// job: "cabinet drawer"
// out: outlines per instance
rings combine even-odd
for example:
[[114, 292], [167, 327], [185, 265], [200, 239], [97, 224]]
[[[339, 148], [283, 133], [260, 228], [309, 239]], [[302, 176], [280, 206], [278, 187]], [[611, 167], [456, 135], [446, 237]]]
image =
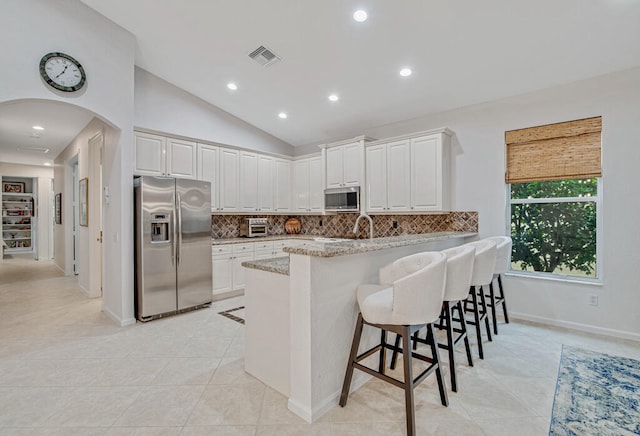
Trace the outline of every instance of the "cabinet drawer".
[[259, 251], [272, 251], [275, 244], [271, 241], [266, 241], [264, 242], [258, 242], [254, 243], [254, 248], [256, 252]]
[[212, 246], [212, 256], [217, 257], [223, 256], [227, 256], [231, 255], [232, 251], [232, 246], [230, 245], [216, 245]]
[[254, 250], [254, 244], [252, 243], [243, 243], [241, 244], [233, 244], [233, 252], [234, 254], [245, 253], [252, 253]]

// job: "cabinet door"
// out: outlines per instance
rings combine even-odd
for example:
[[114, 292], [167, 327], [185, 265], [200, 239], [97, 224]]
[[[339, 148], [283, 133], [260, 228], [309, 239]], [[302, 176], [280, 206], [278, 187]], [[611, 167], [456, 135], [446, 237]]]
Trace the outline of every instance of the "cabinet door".
[[251, 252], [245, 253], [234, 254], [233, 265], [233, 290], [244, 289], [246, 281], [245, 278], [245, 268], [241, 264], [246, 261], [254, 260], [254, 254], [252, 250]]
[[277, 212], [285, 212], [291, 210], [291, 201], [292, 197], [291, 188], [291, 162], [283, 159], [276, 159], [275, 164], [274, 200], [274, 210]]
[[320, 157], [309, 159], [309, 211], [322, 212], [323, 208], [324, 192], [322, 181], [322, 161]]
[[343, 176], [343, 186], [360, 186], [363, 181], [363, 164], [364, 156], [363, 145], [360, 141], [355, 143], [349, 144], [342, 146]]
[[274, 211], [274, 159], [271, 157], [262, 155], [258, 155], [258, 168], [257, 175], [258, 173], [257, 186], [257, 208], [259, 212]]
[[219, 168], [220, 170], [220, 194], [219, 203], [221, 211], [237, 211], [239, 207], [239, 151], [231, 149], [220, 148], [219, 156], [220, 160]]
[[198, 166], [197, 171], [197, 176], [198, 180], [209, 181], [211, 184], [211, 207], [212, 211], [216, 211], [219, 209], [218, 198], [218, 178], [219, 174], [218, 167], [218, 147], [202, 144], [198, 144], [198, 155], [197, 162]]
[[293, 167], [293, 208], [297, 211], [308, 211], [309, 205], [309, 160], [307, 159], [294, 162]]
[[387, 172], [386, 168], [387, 164], [387, 149], [385, 144], [381, 144], [366, 148], [367, 194], [367, 205], [366, 210], [369, 212], [376, 212], [385, 211], [387, 207]]
[[240, 154], [240, 181], [239, 188], [240, 210], [246, 212], [255, 212], [257, 209], [257, 196], [258, 174], [258, 155], [254, 153], [242, 151]]
[[167, 175], [174, 177], [195, 179], [197, 174], [196, 167], [196, 143], [169, 138], [167, 138]]
[[344, 186], [343, 167], [343, 151], [341, 147], [326, 148], [326, 188], [334, 188]]
[[403, 140], [387, 144], [387, 210], [392, 211], [410, 211], [410, 153], [409, 140]]
[[153, 175], [160, 176], [165, 175], [165, 151], [166, 143], [165, 138], [157, 135], [135, 132], [135, 160], [134, 173], [140, 175]]
[[428, 137], [415, 138], [411, 140], [411, 209], [423, 211], [436, 211], [442, 209], [442, 175], [441, 171], [442, 163], [442, 156], [439, 135], [426, 136]]
[[232, 291], [232, 276], [233, 272], [232, 267], [232, 259], [230, 254], [223, 256], [214, 256], [212, 260], [212, 271], [213, 295], [214, 295]]

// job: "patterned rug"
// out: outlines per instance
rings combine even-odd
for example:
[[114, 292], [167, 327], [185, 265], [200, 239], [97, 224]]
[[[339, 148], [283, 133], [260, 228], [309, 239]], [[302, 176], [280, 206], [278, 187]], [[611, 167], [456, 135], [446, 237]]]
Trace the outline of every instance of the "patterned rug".
[[240, 323], [243, 324], [245, 323], [244, 316], [244, 311], [245, 307], [244, 306], [240, 306], [240, 307], [233, 308], [225, 311], [219, 312], [219, 314], [225, 317]]
[[635, 435], [640, 434], [640, 361], [634, 359], [609, 355], [568, 346], [563, 346], [549, 435]]

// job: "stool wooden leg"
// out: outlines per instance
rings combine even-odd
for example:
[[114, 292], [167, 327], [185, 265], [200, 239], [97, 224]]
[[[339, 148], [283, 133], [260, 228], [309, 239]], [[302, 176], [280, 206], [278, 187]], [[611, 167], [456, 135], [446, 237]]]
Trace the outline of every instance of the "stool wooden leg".
[[500, 294], [500, 298], [502, 299], [502, 304], [503, 312], [505, 320], [505, 323], [509, 323], [508, 313], [507, 312], [506, 301], [504, 293], [503, 288], [501, 277], [501, 273], [498, 276], [498, 282]]
[[406, 411], [406, 417], [407, 435], [411, 436], [415, 435], [414, 393], [413, 388], [412, 355], [409, 326], [403, 326], [402, 340], [404, 376], [405, 403]]
[[487, 330], [488, 341], [492, 341], [492, 338], [490, 324], [488, 316], [488, 310], [483, 286], [479, 287], [480, 300], [482, 309], [482, 314], [485, 322], [486, 332]]
[[392, 354], [392, 358], [391, 360], [390, 367], [392, 370], [396, 368], [397, 361], [398, 351], [397, 351], [400, 345], [400, 341], [401, 337], [400, 335], [396, 335], [396, 338], [394, 344], [394, 350]]
[[379, 355], [379, 368], [378, 372], [382, 373], [380, 374], [385, 374], [386, 364], [386, 347], [387, 331], [383, 329], [381, 329], [381, 349]]
[[493, 331], [495, 335], [498, 335], [497, 317], [496, 312], [497, 307], [496, 306], [496, 301], [493, 284], [493, 279], [489, 286], [490, 291], [489, 295], [492, 318], [493, 327]]
[[440, 357], [439, 354], [436, 336], [433, 324], [427, 324], [427, 332], [428, 342], [431, 344], [432, 358], [434, 362], [437, 366], [435, 371], [439, 389], [441, 400], [442, 406], [448, 406], [448, 399], [445, 382], [442, 374]]
[[450, 372], [451, 385], [452, 391], [457, 392], [457, 385], [455, 367], [455, 354], [454, 350], [455, 346], [455, 341], [453, 333], [452, 312], [451, 314], [452, 309], [449, 301], [444, 301], [444, 309], [441, 313], [441, 319], [443, 318], [446, 325], [447, 344], [447, 348], [449, 360]]
[[361, 313], [359, 313], [355, 328], [353, 340], [346, 372], [339, 404], [343, 407], [346, 405], [351, 383], [354, 370], [354, 364], [356, 359], [363, 328], [363, 318]]
[[473, 309], [475, 326], [479, 356], [480, 359], [484, 359], [483, 350], [482, 338], [479, 308], [477, 296], [477, 292], [475, 286], [471, 287], [470, 295], [472, 299], [472, 303]]
[[463, 309], [462, 301], [458, 301], [456, 305], [459, 313], [462, 333], [464, 336], [464, 340], [465, 348], [467, 356], [468, 364], [469, 366], [473, 366], [473, 362], [472, 358], [470, 345], [468, 337], [468, 331]]

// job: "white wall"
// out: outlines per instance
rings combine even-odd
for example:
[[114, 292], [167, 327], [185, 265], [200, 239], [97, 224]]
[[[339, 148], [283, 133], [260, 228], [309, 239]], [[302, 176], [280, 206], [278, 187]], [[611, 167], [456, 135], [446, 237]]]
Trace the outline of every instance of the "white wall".
[[[456, 132], [461, 150], [455, 161], [455, 209], [479, 211], [479, 228], [481, 237], [506, 233], [506, 186], [504, 182], [505, 160], [504, 131], [601, 115], [603, 119], [602, 145], [603, 185], [602, 286], [597, 286], [509, 276], [506, 282], [510, 312], [524, 318], [640, 339], [640, 293], [638, 289], [637, 271], [640, 258], [637, 248], [640, 244], [640, 234], [637, 230], [640, 203], [637, 199], [637, 168], [640, 161], [640, 69], [634, 69], [550, 89], [376, 128], [362, 133], [379, 138], [445, 126]], [[599, 307], [588, 306], [588, 298], [590, 294], [599, 295]]]
[[240, 119], [196, 97], [141, 69], [135, 68], [135, 101], [134, 126], [229, 145], [285, 155], [292, 156], [294, 151], [292, 146], [251, 125]]
[[51, 184], [53, 176], [53, 168], [41, 166], [15, 164], [0, 162], [0, 176], [11, 176], [33, 178], [37, 178], [38, 185], [37, 190], [37, 221], [36, 240], [37, 258], [40, 260], [48, 260], [52, 258], [54, 254], [53, 248], [50, 244], [50, 234], [52, 229], [51, 202]]
[[[104, 208], [105, 223], [104, 232], [105, 276], [103, 302], [103, 310], [121, 324], [134, 323], [133, 300], [133, 214], [132, 210], [133, 138], [133, 108], [135, 40], [131, 34], [77, 0], [22, 0], [3, 2], [0, 17], [0, 38], [11, 43], [3, 44], [3, 56], [11, 61], [11, 68], [0, 69], [0, 82], [9, 85], [0, 87], [0, 103], [20, 99], [40, 99], [67, 102], [86, 109], [110, 124], [121, 133], [118, 141], [106, 145], [103, 166], [104, 182], [110, 189], [112, 203]], [[42, 55], [52, 51], [64, 51], [81, 62], [88, 76], [84, 90], [71, 94], [58, 92], [45, 85], [39, 74], [38, 66]]]

